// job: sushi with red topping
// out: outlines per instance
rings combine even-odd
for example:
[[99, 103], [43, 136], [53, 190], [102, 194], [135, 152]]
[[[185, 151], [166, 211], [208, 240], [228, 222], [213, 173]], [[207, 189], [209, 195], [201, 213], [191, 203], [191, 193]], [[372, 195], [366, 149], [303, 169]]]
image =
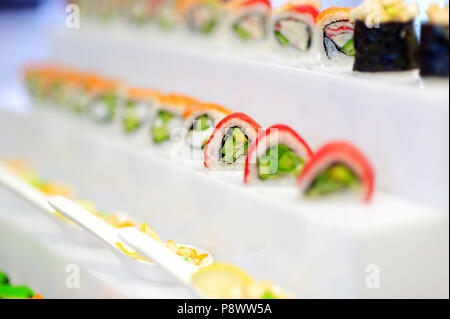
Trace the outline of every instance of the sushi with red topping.
[[310, 52], [313, 46], [315, 24], [315, 20], [320, 11], [321, 3], [317, 1], [305, 0], [291, 0], [282, 6], [274, 10], [272, 16], [272, 30], [276, 46], [279, 52], [291, 52], [296, 55], [304, 53]]
[[298, 178], [298, 184], [303, 194], [307, 197], [312, 198], [316, 198], [333, 194], [344, 193], [351, 191], [358, 193], [365, 202], [369, 201], [372, 196], [374, 185], [374, 172], [370, 163], [364, 155], [354, 146], [347, 142], [341, 141], [336, 141], [328, 143], [319, 149], [307, 164]]
[[262, 127], [254, 120], [245, 114], [237, 112], [229, 115], [224, 118], [218, 123], [213, 132], [204, 149], [204, 164], [206, 168], [240, 166], [244, 164], [248, 151], [249, 146], [255, 141]]
[[244, 41], [255, 40], [262, 40], [267, 37], [268, 29], [268, 22], [270, 18], [271, 10], [271, 5], [269, 0], [232, 0], [225, 5], [229, 16], [229, 21], [228, 26], [237, 39]]
[[288, 126], [279, 124], [270, 127], [260, 134], [250, 148], [247, 155], [244, 174], [244, 182], [248, 183], [258, 179], [262, 181], [271, 180], [290, 177], [295, 178], [300, 174], [304, 167], [309, 161], [314, 154], [311, 149], [301, 136]]

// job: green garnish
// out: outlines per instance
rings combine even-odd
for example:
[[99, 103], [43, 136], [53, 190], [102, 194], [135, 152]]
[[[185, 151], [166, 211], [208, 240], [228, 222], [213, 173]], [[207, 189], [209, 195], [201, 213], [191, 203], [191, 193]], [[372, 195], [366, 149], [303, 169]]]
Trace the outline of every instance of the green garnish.
[[306, 192], [308, 196], [315, 197], [321, 195], [329, 194], [348, 189], [356, 189], [359, 187], [360, 183], [356, 175], [346, 166], [342, 164], [335, 164], [330, 167], [318, 175], [312, 183], [311, 187]]
[[29, 287], [25, 286], [16, 286], [4, 285], [0, 285], [0, 299], [20, 299], [29, 298], [33, 297], [34, 293]]
[[151, 129], [152, 135], [153, 135], [153, 139], [155, 143], [160, 143], [165, 141], [169, 139], [170, 135], [167, 128], [167, 125], [173, 117], [174, 116], [172, 113], [165, 111], [159, 111], [157, 115], [157, 119], [161, 120], [160, 121], [156, 121], [153, 125]]
[[290, 43], [289, 39], [284, 36], [280, 31], [276, 30], [275, 33], [275, 35], [281, 45], [285, 46], [290, 44]]
[[276, 295], [271, 292], [270, 290], [266, 290], [261, 296], [261, 299], [278, 299]]
[[222, 161], [230, 164], [234, 162], [241, 156], [247, 154], [248, 148], [248, 140], [247, 136], [243, 133], [241, 129], [237, 127], [229, 129], [225, 135], [222, 144], [222, 152], [221, 150], [222, 157]]
[[234, 24], [233, 27], [233, 29], [240, 38], [246, 40], [250, 38], [250, 33], [245, 29], [239, 25], [238, 24]]
[[285, 145], [283, 144], [279, 144], [267, 150], [266, 154], [260, 157], [257, 162], [258, 166], [258, 175], [260, 179], [264, 180], [272, 178], [277, 178], [284, 175], [289, 175], [296, 176], [300, 173], [304, 166], [304, 160], [301, 158]]
[[9, 279], [8, 277], [4, 272], [0, 271], [0, 285], [5, 285], [9, 284]]
[[350, 40], [345, 43], [341, 50], [346, 54], [350, 56], [354, 56], [355, 54], [354, 44], [354, 40], [352, 37]]

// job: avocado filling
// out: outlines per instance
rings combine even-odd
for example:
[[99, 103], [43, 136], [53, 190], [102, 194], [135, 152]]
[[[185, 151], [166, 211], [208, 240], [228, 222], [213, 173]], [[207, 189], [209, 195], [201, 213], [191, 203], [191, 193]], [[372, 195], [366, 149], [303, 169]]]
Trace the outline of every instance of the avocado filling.
[[214, 124], [213, 120], [206, 114], [204, 114], [195, 118], [195, 119], [190, 129], [189, 134], [189, 144], [194, 147], [203, 149], [210, 137]]
[[248, 149], [248, 138], [239, 127], [233, 127], [228, 130], [223, 138], [222, 142], [221, 157], [222, 162], [230, 164], [236, 162], [237, 159], [242, 156], [246, 156]]
[[168, 127], [168, 123], [173, 119], [174, 115], [174, 114], [171, 113], [166, 111], [160, 110], [162, 111], [159, 111], [151, 129], [153, 140], [156, 143], [161, 143], [169, 139], [170, 137], [170, 133]]
[[216, 26], [218, 17], [217, 16], [217, 8], [213, 4], [209, 3], [204, 3], [193, 7], [188, 13], [187, 19], [189, 28], [195, 32], [199, 32], [203, 34], [209, 34], [213, 32]]
[[128, 100], [125, 105], [125, 112], [123, 120], [124, 129], [126, 133], [133, 133], [144, 124], [148, 116], [148, 104], [144, 103], [133, 100]]
[[70, 103], [73, 111], [77, 114], [82, 114], [86, 109], [87, 104], [88, 106], [89, 101], [89, 97], [87, 93], [83, 88], [79, 87], [80, 88], [76, 88], [72, 94], [71, 100]]
[[263, 39], [266, 35], [266, 30], [265, 26], [266, 22], [266, 19], [264, 15], [260, 13], [251, 13], [246, 15], [240, 19], [235, 23], [234, 23], [232, 28], [236, 35], [243, 40], [254, 39]]
[[294, 152], [285, 145], [283, 144], [279, 144], [267, 150], [266, 154], [258, 158], [257, 162], [258, 170], [258, 174], [259, 178], [263, 180], [276, 178], [287, 175], [296, 176], [301, 172], [304, 166], [304, 159], [300, 157]]
[[212, 120], [208, 115], [204, 114], [204, 115], [199, 116], [195, 119], [193, 124], [191, 128], [191, 130], [198, 132], [204, 131], [205, 130], [209, 128], [213, 125]]
[[311, 46], [312, 40], [312, 31], [310, 26], [304, 22], [297, 19], [290, 17], [279, 19], [275, 24], [274, 34], [277, 41], [283, 47], [287, 46], [291, 46], [300, 51], [304, 52], [308, 50]]
[[64, 86], [62, 82], [58, 81], [51, 85], [50, 92], [50, 96], [53, 101], [58, 105], [63, 105], [65, 101], [65, 99]]
[[346, 165], [339, 163], [333, 164], [318, 175], [311, 184], [309, 188], [306, 192], [306, 196], [314, 197], [344, 191], [349, 189], [356, 190], [359, 188], [360, 184], [359, 180], [353, 171], [349, 169]]
[[350, 56], [354, 56], [355, 54], [354, 43], [354, 39], [352, 38], [342, 47], [341, 51], [345, 53]]

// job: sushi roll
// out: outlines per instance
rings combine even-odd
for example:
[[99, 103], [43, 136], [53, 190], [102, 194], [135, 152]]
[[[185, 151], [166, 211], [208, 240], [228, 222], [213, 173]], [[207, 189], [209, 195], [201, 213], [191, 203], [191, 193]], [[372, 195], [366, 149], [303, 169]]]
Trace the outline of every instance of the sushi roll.
[[154, 7], [156, 3], [156, 0], [125, 0], [122, 5], [124, 15], [129, 22], [136, 24], [144, 24], [150, 21], [154, 13]]
[[443, 8], [436, 4], [431, 4], [427, 12], [428, 18], [428, 22], [421, 24], [421, 33], [419, 53], [420, 57], [420, 76], [432, 76], [449, 77], [449, 4]]
[[199, 103], [194, 103], [189, 106], [182, 115], [184, 119], [184, 125], [187, 130], [187, 143], [194, 148], [203, 148], [210, 137], [215, 127], [223, 118], [232, 113], [233, 112], [220, 105], [211, 103], [205, 103], [197, 102]]
[[317, 1], [305, 0], [291, 0], [282, 6], [275, 9], [272, 14], [272, 29], [275, 45], [280, 52], [290, 52], [294, 57], [300, 54], [310, 52], [313, 45], [315, 25], [315, 20], [320, 11], [321, 3]]
[[248, 183], [258, 179], [263, 181], [291, 177], [296, 178], [301, 172], [314, 154], [306, 142], [292, 129], [285, 125], [274, 125], [258, 136], [254, 143], [250, 146], [245, 163], [244, 182]]
[[331, 7], [320, 12], [316, 19], [316, 42], [323, 63], [335, 65], [352, 65], [354, 61], [354, 42], [353, 38], [354, 30], [354, 22], [350, 21], [350, 12], [351, 8], [339, 7]]
[[93, 4], [92, 8], [94, 12], [95, 17], [101, 20], [102, 21], [110, 21], [115, 19], [120, 16], [120, 12], [122, 7], [122, 4], [123, 0], [98, 0], [92, 1], [93, 0], [87, 2], [93, 2]]
[[223, 167], [241, 166], [245, 163], [245, 159], [247, 156], [248, 149], [256, 139], [262, 127], [254, 120], [245, 114], [241, 113], [232, 113], [221, 120], [216, 126], [210, 138], [206, 144], [204, 150], [204, 166], [208, 168]]
[[25, 87], [32, 101], [37, 102], [43, 98], [44, 94], [44, 72], [45, 66], [40, 64], [32, 64], [34, 65], [29, 65], [24, 68], [23, 76]]
[[142, 127], [149, 123], [151, 118], [153, 117], [160, 94], [153, 90], [137, 88], [127, 88], [127, 92], [126, 97], [122, 111], [121, 122], [123, 129], [126, 133], [134, 133]]
[[175, 129], [183, 128], [183, 120], [182, 116], [186, 109], [190, 104], [198, 103], [194, 98], [180, 95], [173, 94], [169, 95], [163, 95], [158, 97], [157, 107], [155, 116], [152, 121], [150, 130], [153, 142], [157, 145], [170, 140], [171, 136]]
[[153, 0], [154, 4], [153, 9], [154, 11], [153, 18], [157, 26], [164, 30], [169, 30], [174, 28], [179, 21], [179, 17], [176, 11], [175, 7], [178, 0]]
[[230, 31], [234, 36], [234, 38], [242, 41], [257, 40], [262, 40], [266, 38], [268, 33], [268, 24], [271, 12], [271, 3], [267, 0], [233, 0], [224, 5], [228, 13], [228, 21], [227, 25]]
[[414, 20], [418, 13], [418, 6], [414, 3], [404, 3], [403, 0], [365, 0], [360, 6], [350, 11], [351, 20], [355, 22], [354, 42], [355, 52], [355, 59], [353, 67], [354, 71], [368, 72], [399, 71], [411, 70], [418, 67], [418, 42], [414, 28]]
[[88, 108], [91, 96], [89, 91], [91, 83], [101, 81], [101, 78], [94, 74], [83, 73], [79, 73], [68, 76], [69, 87], [68, 98], [68, 105], [70, 110], [79, 115], [84, 114]]
[[340, 141], [328, 143], [318, 150], [304, 169], [298, 179], [298, 184], [302, 193], [307, 197], [314, 198], [332, 194], [341, 193], [347, 191], [353, 191], [360, 195], [364, 201], [369, 201], [372, 196], [374, 185], [374, 173], [371, 165], [364, 155], [354, 146], [346, 142]]
[[117, 111], [123, 103], [123, 85], [118, 81], [96, 77], [89, 79], [87, 85], [87, 89], [89, 96], [89, 102], [86, 110], [89, 117], [96, 123], [112, 123], [116, 118]]
[[220, 23], [221, 17], [221, 3], [217, 0], [179, 0], [176, 5], [176, 9], [181, 19], [190, 31], [197, 34], [209, 35], [216, 31]]

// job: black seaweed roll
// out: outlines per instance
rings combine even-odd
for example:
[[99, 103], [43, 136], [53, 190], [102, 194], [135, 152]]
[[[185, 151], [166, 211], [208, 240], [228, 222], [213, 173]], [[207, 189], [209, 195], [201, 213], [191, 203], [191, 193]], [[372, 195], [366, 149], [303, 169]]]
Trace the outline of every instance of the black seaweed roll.
[[406, 23], [393, 22], [380, 24], [379, 27], [367, 27], [365, 23], [361, 21], [356, 21], [355, 26], [354, 40], [355, 50], [355, 60], [353, 68], [354, 71], [370, 72], [397, 71], [411, 70], [418, 67], [418, 41], [414, 29], [413, 21]]
[[420, 55], [420, 76], [432, 76], [449, 77], [449, 39], [448, 6], [441, 8], [436, 5], [430, 5], [428, 12], [429, 21], [422, 24], [421, 28]]
[[365, 0], [361, 5], [350, 11], [350, 20], [355, 21], [354, 40], [355, 58], [353, 71], [370, 72], [403, 71], [411, 70], [419, 67], [418, 58], [419, 45], [414, 26], [414, 21], [418, 14], [418, 8], [417, 4], [410, 2], [407, 3], [403, 0]]

